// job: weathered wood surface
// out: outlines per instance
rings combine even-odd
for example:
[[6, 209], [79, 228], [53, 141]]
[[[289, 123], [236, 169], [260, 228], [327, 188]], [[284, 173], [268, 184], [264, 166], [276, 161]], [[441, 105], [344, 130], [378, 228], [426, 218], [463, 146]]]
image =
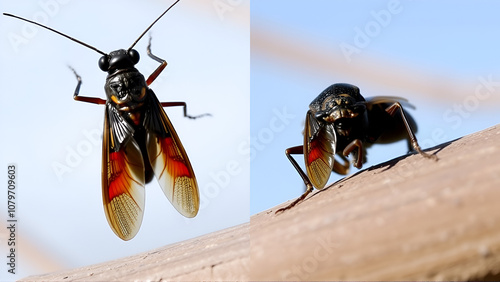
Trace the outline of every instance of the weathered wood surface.
[[430, 151], [440, 157], [437, 162], [414, 155], [407, 155], [361, 171], [311, 195], [292, 209], [277, 215], [273, 212], [287, 203], [253, 216], [248, 224], [238, 226], [130, 257], [81, 268], [25, 278], [24, 281], [86, 281], [235, 280], [478, 280], [488, 279], [500, 280], [500, 125], [436, 147]]
[[485, 130], [439, 146], [430, 151], [440, 157], [437, 162], [424, 158], [417, 154], [405, 156], [364, 170], [306, 198], [304, 202], [281, 214], [275, 215], [274, 211], [288, 203], [251, 217], [251, 280], [462, 280], [492, 278], [500, 273], [500, 125]]
[[209, 280], [213, 281], [232, 280], [248, 280], [249, 266], [249, 231], [248, 224], [244, 224], [195, 238], [140, 254], [108, 262], [70, 270], [28, 277], [21, 281], [173, 281], [190, 281]]

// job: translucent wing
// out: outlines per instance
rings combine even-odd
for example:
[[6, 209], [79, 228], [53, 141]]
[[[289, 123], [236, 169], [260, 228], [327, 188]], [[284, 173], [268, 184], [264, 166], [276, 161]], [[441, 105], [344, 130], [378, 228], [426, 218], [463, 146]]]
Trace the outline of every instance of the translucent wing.
[[335, 163], [334, 157], [336, 150], [336, 135], [332, 125], [321, 123], [315, 118], [311, 111], [308, 111], [306, 118], [304, 137], [304, 155], [307, 173], [312, 184], [318, 189], [324, 188], [329, 178]]
[[[373, 110], [379, 107], [379, 111], [387, 111], [394, 103], [398, 102], [403, 106], [399, 111], [395, 111], [400, 108], [398, 107], [393, 108], [393, 111], [387, 112], [385, 120], [383, 119], [381, 114], [375, 114], [376, 118], [371, 120], [372, 123], [377, 120], [384, 124], [381, 126], [371, 126], [372, 129], [380, 128], [381, 130], [377, 133], [372, 134], [372, 136], [379, 136], [376, 140], [377, 143], [391, 143], [408, 137], [407, 133], [409, 129], [414, 131], [412, 132], [417, 132], [418, 127], [412, 116], [408, 112], [403, 113], [403, 108], [406, 109], [410, 108], [415, 110], [415, 106], [409, 103], [407, 99], [399, 97], [383, 96], [375, 96], [367, 99], [366, 104], [368, 110]], [[411, 151], [411, 137], [408, 143]], [[396, 114], [397, 118], [393, 118]], [[408, 122], [408, 126], [404, 124]]]
[[405, 108], [408, 108], [415, 109], [415, 106], [411, 104], [408, 100], [402, 97], [392, 96], [373, 96], [375, 97], [370, 97], [366, 98], [366, 104], [371, 105], [384, 103], [387, 104], [392, 104], [396, 102], [398, 102], [402, 104]]
[[117, 236], [124, 240], [130, 240], [136, 235], [142, 222], [145, 199], [145, 194], [144, 187], [145, 183], [144, 174], [144, 164], [141, 152], [138, 145], [127, 130], [129, 130], [118, 115], [118, 113], [113, 111], [110, 106], [106, 106], [103, 140], [103, 156], [102, 177], [103, 203], [105, 212], [109, 225]]
[[165, 195], [176, 209], [183, 215], [187, 217], [195, 217], [199, 209], [199, 193], [196, 178], [187, 155], [170, 121], [154, 93], [150, 90], [151, 103], [151, 107], [147, 114], [145, 123], [147, 130], [147, 148], [149, 159], [155, 175]]

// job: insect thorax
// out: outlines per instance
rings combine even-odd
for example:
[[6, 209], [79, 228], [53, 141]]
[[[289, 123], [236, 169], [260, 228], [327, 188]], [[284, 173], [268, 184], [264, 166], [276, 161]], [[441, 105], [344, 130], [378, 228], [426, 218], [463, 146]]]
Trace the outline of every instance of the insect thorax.
[[116, 72], [116, 73], [107, 77], [106, 82], [104, 86], [108, 101], [116, 105], [120, 111], [131, 111], [141, 106], [145, 99], [148, 89], [144, 76], [135, 69], [130, 69]]

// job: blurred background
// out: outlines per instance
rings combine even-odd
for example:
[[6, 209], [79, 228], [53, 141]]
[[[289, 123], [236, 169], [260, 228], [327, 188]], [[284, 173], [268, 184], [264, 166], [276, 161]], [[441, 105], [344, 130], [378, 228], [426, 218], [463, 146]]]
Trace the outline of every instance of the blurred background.
[[[7, 227], [7, 164], [17, 164], [16, 214], [17, 222], [17, 260], [16, 275], [9, 274], [5, 262], [0, 269], [0, 281], [20, 279], [29, 275], [88, 265], [139, 253], [249, 221], [249, 158], [238, 151], [239, 146], [249, 140], [249, 2], [182, 0], [151, 29], [153, 53], [167, 60], [168, 66], [151, 86], [160, 101], [186, 101], [190, 115], [209, 113], [213, 116], [194, 120], [184, 118], [181, 107], [165, 108], [189, 156], [197, 177], [202, 200], [200, 213], [193, 219], [185, 219], [169, 203], [155, 180], [146, 186], [146, 205], [142, 227], [134, 239], [125, 243], [116, 236], [109, 227], [103, 211], [101, 193], [101, 147], [104, 106], [77, 102], [72, 97], [77, 81], [68, 66], [75, 68], [83, 80], [80, 95], [105, 98], [104, 85], [106, 74], [97, 67], [100, 54], [54, 33], [9, 17], [0, 17], [0, 43], [1, 47], [0, 92], [3, 108], [0, 112], [0, 121], [3, 132], [0, 140], [3, 192], [0, 198], [0, 224]], [[0, 1], [0, 10], [43, 23], [107, 52], [128, 47], [173, 1], [79, 1], [46, 0], [42, 1]], [[147, 77], [159, 64], [146, 56], [147, 35], [135, 46], [142, 58], [136, 67]], [[0, 248], [4, 262], [7, 249], [8, 230], [2, 226], [0, 230]]]
[[[305, 115], [312, 100], [331, 84], [341, 82], [357, 85], [364, 97], [387, 95], [406, 97], [417, 109], [408, 111], [418, 122], [417, 137], [422, 148], [428, 148], [492, 126], [499, 123], [500, 81], [500, 37], [498, 32], [500, 3], [493, 1], [329, 1], [251, 0], [251, 144], [249, 150], [251, 157], [251, 215], [301, 196], [305, 188], [302, 180], [284, 154], [286, 148], [302, 144]], [[407, 153], [406, 141], [389, 145], [375, 145], [369, 149], [364, 169]], [[343, 177], [332, 173], [329, 184]], [[304, 167], [303, 155], [295, 155], [296, 160]], [[351, 174], [360, 171], [351, 166]]]
[[[7, 164], [14, 163], [18, 166], [17, 208], [18, 274], [13, 276], [0, 269], [0, 280], [12, 280], [34, 274], [88, 265], [142, 252], [246, 222], [250, 216], [297, 197], [304, 191], [303, 182], [284, 154], [286, 148], [302, 144], [304, 120], [309, 103], [332, 83], [345, 82], [357, 85], [365, 97], [387, 95], [408, 98], [417, 110], [407, 110], [418, 122], [417, 136], [422, 147], [428, 148], [492, 126], [499, 122], [500, 82], [500, 39], [498, 35], [500, 3], [493, 1], [379, 1], [213, 0], [183, 0], [152, 28], [153, 52], [170, 63], [162, 74], [151, 86], [161, 101], [187, 101], [189, 113], [194, 115], [209, 112], [214, 116], [193, 121], [183, 118], [181, 108], [168, 108], [167, 112], [183, 142], [195, 170], [202, 194], [202, 208], [196, 219], [185, 219], [174, 210], [155, 181], [147, 186], [144, 220], [138, 235], [129, 242], [122, 242], [109, 228], [103, 212], [101, 196], [101, 137], [104, 107], [75, 101], [71, 98], [77, 82], [67, 65], [74, 67], [83, 78], [81, 95], [105, 98], [103, 87], [106, 75], [96, 66], [100, 54], [52, 33], [11, 18], [0, 17], [1, 40], [0, 93], [4, 105], [0, 118], [3, 130], [0, 157], [6, 182]], [[1, 1], [0, 10], [39, 21], [107, 52], [128, 47], [145, 28], [174, 1], [77, 1], [47, 0], [43, 1]], [[369, 151], [364, 169], [407, 153], [405, 141], [389, 145], [375, 145]], [[158, 66], [145, 55], [146, 37], [135, 47], [143, 56], [137, 68], [146, 76]], [[7, 250], [7, 229], [0, 230], [0, 250]], [[1, 200], [0, 220], [7, 224], [6, 200]], [[334, 182], [342, 177], [333, 173], [328, 183]], [[303, 158], [299, 155], [296, 160], [303, 166]]]

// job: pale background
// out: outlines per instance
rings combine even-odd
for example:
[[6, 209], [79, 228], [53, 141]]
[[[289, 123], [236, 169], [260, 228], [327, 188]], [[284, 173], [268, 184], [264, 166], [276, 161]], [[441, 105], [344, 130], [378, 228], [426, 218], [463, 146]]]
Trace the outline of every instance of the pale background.
[[[0, 20], [1, 48], [0, 91], [4, 107], [0, 114], [2, 133], [0, 158], [5, 182], [7, 163], [17, 163], [19, 183], [17, 207], [19, 251], [18, 276], [6, 276], [5, 266], [0, 269], [0, 279], [17, 279], [33, 274], [96, 263], [145, 251], [248, 221], [249, 216], [299, 196], [304, 189], [302, 181], [283, 153], [286, 148], [301, 144], [304, 117], [310, 102], [331, 83], [346, 82], [359, 86], [364, 96], [393, 95], [407, 97], [418, 109], [410, 112], [419, 124], [418, 138], [423, 148], [428, 148], [499, 123], [500, 39], [498, 33], [500, 4], [494, 1], [316, 1], [266, 0], [216, 1], [182, 0], [152, 30], [154, 52], [169, 62], [167, 69], [151, 86], [161, 101], [187, 101], [190, 114], [210, 112], [214, 116], [194, 121], [182, 118], [182, 109], [167, 109], [193, 164], [206, 204], [195, 219], [186, 220], [172, 208], [154, 181], [147, 188], [144, 222], [136, 238], [126, 243], [118, 239], [109, 228], [102, 209], [100, 178], [101, 142], [88, 139], [84, 133], [102, 131], [103, 106], [74, 102], [72, 97], [76, 81], [67, 65], [73, 66], [83, 78], [81, 95], [104, 97], [103, 85], [106, 74], [97, 67], [99, 54], [48, 31], [35, 28], [38, 32], [16, 48], [9, 40], [10, 33], [22, 35], [25, 23], [2, 16]], [[107, 52], [128, 46], [172, 1], [61, 1], [57, 11], [47, 16], [49, 25]], [[399, 143], [389, 146], [374, 146], [368, 153], [366, 168], [406, 153], [406, 144]], [[38, 1], [1, 1], [0, 10], [31, 18], [45, 11]], [[65, 164], [69, 151], [91, 144], [80, 161], [59, 179], [51, 166], [55, 163]], [[143, 57], [137, 68], [147, 75], [158, 65], [145, 55], [146, 37], [136, 47]], [[227, 165], [237, 163], [242, 171], [217, 182], [213, 179], [227, 175]], [[5, 193], [0, 198], [0, 220], [6, 225]], [[345, 55], [340, 47], [349, 45], [357, 49], [357, 53]], [[0, 250], [6, 250], [6, 230], [2, 228]], [[483, 79], [494, 81], [490, 88], [484, 87]], [[330, 183], [342, 178], [332, 173]]]
[[[142, 252], [249, 221], [249, 160], [237, 148], [249, 139], [249, 2], [233, 3], [222, 10], [210, 1], [183, 0], [168, 12], [151, 30], [154, 54], [168, 61], [168, 66], [151, 87], [161, 101], [186, 101], [191, 115], [209, 112], [214, 116], [195, 120], [184, 119], [181, 107], [165, 108], [192, 162], [203, 198], [201, 212], [193, 219], [185, 219], [169, 203], [155, 180], [146, 187], [146, 205], [142, 227], [134, 239], [125, 243], [111, 231], [104, 215], [101, 196], [101, 135], [105, 106], [78, 102], [72, 98], [76, 80], [68, 65], [76, 69], [83, 79], [80, 95], [105, 98], [103, 86], [107, 75], [98, 68], [99, 54], [54, 33], [5, 16], [0, 16], [0, 43], [1, 47], [0, 92], [3, 107], [0, 116], [2, 130], [0, 162], [2, 184], [0, 200], [0, 246], [1, 254], [0, 281], [17, 279], [34, 274], [88, 265]], [[173, 1], [46, 1], [0, 1], [0, 11], [38, 20], [48, 19], [48, 25], [107, 52], [128, 47]], [[7, 227], [6, 187], [7, 164], [12, 162], [18, 165], [17, 210], [18, 275], [8, 274], [5, 262]], [[159, 65], [146, 55], [147, 35], [134, 47], [142, 56], [137, 67], [146, 77]], [[59, 177], [52, 167], [56, 163], [67, 166], [70, 170]], [[10, 39], [14, 34], [26, 40], [16, 46]], [[68, 158], [71, 150], [80, 156]], [[238, 168], [228, 172], [228, 164]]]

